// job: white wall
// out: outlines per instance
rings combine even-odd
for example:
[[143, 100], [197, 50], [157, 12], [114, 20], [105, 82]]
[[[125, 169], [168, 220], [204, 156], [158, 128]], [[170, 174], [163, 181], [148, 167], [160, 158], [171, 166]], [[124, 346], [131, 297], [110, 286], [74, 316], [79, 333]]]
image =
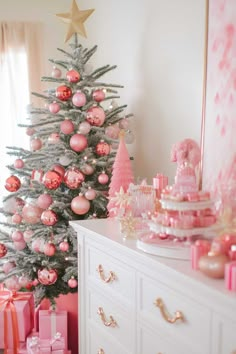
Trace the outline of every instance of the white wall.
[[[133, 124], [136, 137], [135, 143], [129, 147], [131, 154], [136, 158], [133, 165], [136, 178], [142, 178], [147, 177], [149, 182], [157, 172], [162, 172], [168, 175], [172, 182], [175, 169], [175, 165], [170, 162], [170, 151], [172, 144], [186, 137], [194, 138], [200, 142], [201, 105], [202, 95], [203, 60], [205, 14], [205, 0], [77, 0], [80, 9], [96, 8], [94, 12], [86, 23], [88, 39], [81, 38], [81, 43], [86, 46], [98, 45], [98, 50], [94, 57], [93, 62], [94, 67], [106, 64], [115, 64], [119, 67], [103, 79], [126, 87], [120, 91], [121, 99], [120, 104], [128, 104], [128, 108], [125, 113], [134, 113], [135, 117]], [[40, 21], [44, 23], [45, 33], [44, 51], [43, 55], [45, 63], [45, 76], [51, 73], [51, 65], [47, 59], [61, 57], [56, 48], [68, 49], [64, 39], [67, 27], [55, 14], [68, 11], [72, 1], [64, 0], [0, 0], [0, 20], [17, 20]]]

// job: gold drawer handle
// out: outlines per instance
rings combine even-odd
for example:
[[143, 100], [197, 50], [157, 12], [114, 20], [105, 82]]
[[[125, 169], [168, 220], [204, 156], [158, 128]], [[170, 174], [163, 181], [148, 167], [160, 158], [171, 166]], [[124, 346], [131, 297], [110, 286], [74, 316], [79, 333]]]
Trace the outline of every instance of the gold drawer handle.
[[104, 350], [100, 348], [101, 349], [99, 349], [97, 354], [105, 354]]
[[159, 307], [161, 313], [164, 319], [168, 322], [173, 324], [174, 323], [178, 320], [184, 321], [184, 317], [181, 311], [176, 311], [174, 316], [175, 317], [171, 318], [166, 310], [165, 306], [161, 298], [157, 298], [154, 303], [155, 305], [155, 306]]
[[100, 278], [103, 282], [107, 283], [111, 282], [115, 280], [115, 273], [111, 271], [110, 270], [109, 275], [106, 279], [105, 277], [103, 268], [101, 264], [99, 265], [98, 266], [97, 271], [98, 271]]
[[113, 327], [117, 326], [117, 324], [113, 317], [111, 315], [110, 318], [110, 322], [108, 322], [105, 315], [102, 307], [99, 307], [97, 312], [101, 319], [104, 325], [108, 327]]

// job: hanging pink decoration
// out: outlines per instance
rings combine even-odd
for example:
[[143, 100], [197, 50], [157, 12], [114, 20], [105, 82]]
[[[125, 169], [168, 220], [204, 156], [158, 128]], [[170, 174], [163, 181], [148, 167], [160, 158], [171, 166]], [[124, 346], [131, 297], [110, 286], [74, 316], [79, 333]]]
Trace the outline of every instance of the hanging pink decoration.
[[52, 243], [48, 242], [50, 243], [46, 243], [44, 246], [44, 254], [48, 256], [53, 256], [55, 254], [56, 250], [56, 246]]
[[65, 85], [63, 85], [58, 87], [57, 86], [56, 93], [56, 97], [62, 101], [66, 101], [70, 99], [72, 96], [72, 92], [71, 88]]
[[4, 257], [7, 253], [7, 247], [2, 243], [0, 243], [0, 258]]
[[85, 193], [85, 195], [86, 199], [91, 200], [95, 199], [97, 194], [95, 190], [90, 187], [89, 188]]
[[52, 210], [47, 210], [43, 211], [43, 212], [41, 216], [41, 220], [44, 225], [49, 226], [53, 226], [58, 221], [58, 217], [56, 213]]
[[77, 280], [73, 277], [70, 277], [72, 278], [68, 280], [68, 286], [71, 288], [76, 288], [78, 284]]
[[43, 177], [43, 183], [45, 186], [47, 188], [51, 190], [56, 189], [59, 187], [62, 182], [62, 176], [57, 172], [53, 170], [49, 170], [51, 171], [46, 172]]
[[15, 168], [20, 169], [24, 167], [24, 161], [21, 159], [16, 159], [14, 162], [14, 166]]
[[101, 184], [106, 184], [109, 180], [109, 176], [104, 172], [102, 172], [98, 177], [98, 182]]
[[92, 175], [94, 172], [94, 167], [88, 164], [84, 164], [81, 169], [82, 172], [86, 175]]
[[105, 92], [103, 90], [99, 89], [98, 89], [96, 90], [92, 93], [92, 95], [93, 99], [97, 102], [100, 102], [104, 100], [105, 98]]
[[45, 194], [41, 194], [38, 198], [37, 201], [37, 205], [42, 209], [47, 209], [53, 202], [53, 200], [50, 194], [44, 193]]
[[78, 91], [73, 95], [72, 99], [72, 103], [77, 107], [81, 107], [85, 105], [86, 103], [86, 96], [83, 92], [79, 91]]
[[30, 146], [32, 151], [37, 151], [41, 149], [43, 144], [42, 143], [41, 139], [36, 137], [30, 141]]
[[7, 289], [11, 291], [18, 291], [20, 288], [19, 281], [18, 283], [18, 278], [15, 276], [11, 276], [13, 277], [7, 278], [4, 282], [4, 284]]
[[16, 264], [14, 262], [10, 261], [9, 261], [5, 263], [4, 263], [2, 268], [3, 268], [4, 273], [7, 274], [14, 268], [16, 267]]
[[60, 110], [61, 107], [60, 107], [59, 103], [55, 102], [51, 103], [50, 103], [48, 107], [48, 108], [50, 112], [50, 113], [55, 114], [57, 114]]
[[31, 246], [33, 251], [37, 253], [39, 253], [41, 248], [42, 240], [39, 238], [36, 239], [35, 238], [32, 242]]
[[67, 252], [69, 249], [69, 243], [65, 240], [59, 244], [59, 247], [62, 252]]
[[25, 249], [26, 245], [26, 242], [23, 240], [19, 241], [15, 241], [13, 242], [14, 246], [17, 251], [21, 251], [21, 250]]
[[74, 130], [74, 124], [70, 119], [66, 118], [62, 123], [61, 121], [60, 128], [60, 129], [62, 133], [68, 135], [66, 134], [71, 134]]
[[72, 69], [70, 70], [66, 73], [66, 77], [69, 82], [74, 83], [78, 82], [80, 80], [80, 76], [79, 72], [78, 72], [75, 70]]
[[22, 216], [18, 213], [15, 213], [12, 217], [12, 223], [16, 224], [20, 224], [22, 220]]
[[21, 183], [20, 179], [16, 176], [12, 176], [14, 175], [11, 176], [6, 179], [5, 186], [6, 190], [8, 190], [10, 192], [15, 192], [21, 187]]
[[54, 284], [57, 280], [58, 277], [57, 272], [55, 269], [51, 269], [43, 268], [38, 270], [38, 280], [41, 284], [46, 285], [50, 285]]
[[98, 155], [101, 156], [105, 156], [109, 154], [110, 152], [110, 145], [106, 142], [103, 140], [101, 140], [96, 146], [95, 150]]
[[84, 196], [80, 194], [80, 195], [72, 199], [71, 204], [71, 208], [74, 213], [78, 215], [82, 215], [86, 214], [89, 211], [90, 207], [90, 203]]
[[105, 120], [105, 114], [104, 110], [100, 107], [94, 106], [95, 107], [91, 107], [87, 112], [86, 119], [91, 125], [98, 126], [102, 126]]
[[22, 241], [23, 239], [23, 233], [21, 231], [17, 230], [15, 230], [12, 234], [11, 236], [13, 241]]
[[112, 139], [118, 139], [120, 131], [120, 129], [118, 125], [116, 123], [115, 125], [111, 125], [107, 127], [106, 126], [105, 132], [106, 136], [107, 136]]
[[60, 78], [62, 74], [61, 70], [58, 68], [54, 66], [52, 72], [51, 71], [51, 76], [55, 78]]
[[71, 149], [77, 152], [81, 152], [82, 151], [86, 148], [88, 144], [87, 139], [83, 134], [77, 134], [79, 133], [75, 134], [70, 138], [70, 145]]
[[60, 135], [57, 133], [53, 133], [49, 135], [48, 139], [48, 143], [51, 144], [57, 144], [60, 140]]
[[23, 236], [24, 240], [26, 243], [30, 242], [34, 233], [32, 230], [26, 230], [25, 232], [24, 230]]
[[23, 275], [21, 276], [20, 276], [18, 280], [20, 287], [24, 287], [23, 288], [27, 287], [30, 282], [29, 278], [27, 276]]
[[88, 123], [90, 122], [84, 121], [80, 123], [78, 127], [79, 132], [82, 134], [87, 134], [89, 133], [91, 129], [91, 125]]
[[76, 189], [81, 186], [81, 185], [85, 178], [84, 177], [83, 173], [78, 169], [74, 167], [67, 169], [64, 176], [64, 182], [67, 186], [68, 188], [72, 189]]
[[119, 125], [121, 129], [127, 130], [129, 128], [130, 124], [129, 120], [126, 118], [122, 118], [124, 119], [120, 120]]
[[35, 129], [30, 127], [27, 127], [26, 132], [26, 133], [28, 136], [32, 136], [35, 132]]
[[27, 204], [23, 207], [22, 211], [22, 215], [25, 222], [31, 224], [35, 224], [39, 222], [40, 222], [40, 218], [42, 213], [42, 209], [36, 205], [31, 204]]
[[65, 172], [65, 168], [59, 164], [56, 164], [52, 166], [52, 170], [53, 170], [60, 174], [62, 177], [63, 179]]

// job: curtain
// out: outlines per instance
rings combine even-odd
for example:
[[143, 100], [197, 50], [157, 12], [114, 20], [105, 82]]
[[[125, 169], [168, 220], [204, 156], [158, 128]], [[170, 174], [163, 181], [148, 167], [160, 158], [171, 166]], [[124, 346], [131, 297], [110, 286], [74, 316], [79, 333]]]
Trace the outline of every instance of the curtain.
[[16, 126], [20, 123], [31, 123], [27, 118], [27, 106], [30, 104], [37, 104], [37, 99], [32, 96], [30, 92], [42, 92], [42, 85], [40, 80], [42, 75], [42, 27], [41, 23], [32, 23], [14, 22], [16, 23], [0, 22], [0, 116], [1, 128], [0, 151], [0, 166], [1, 170], [0, 179], [0, 201], [7, 192], [4, 187], [5, 181], [10, 172], [5, 166], [13, 162], [15, 158], [10, 159], [6, 152], [6, 146], [13, 146], [29, 148], [29, 138], [26, 134], [24, 129]]

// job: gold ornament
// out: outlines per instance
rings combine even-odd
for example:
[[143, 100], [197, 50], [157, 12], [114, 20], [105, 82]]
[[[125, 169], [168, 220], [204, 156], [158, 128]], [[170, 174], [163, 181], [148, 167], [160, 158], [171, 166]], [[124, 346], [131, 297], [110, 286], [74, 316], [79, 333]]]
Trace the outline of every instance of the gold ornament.
[[69, 24], [68, 30], [65, 38], [65, 42], [66, 42], [70, 39], [73, 34], [77, 33], [83, 37], [87, 37], [84, 25], [84, 23], [91, 14], [93, 13], [94, 9], [90, 9], [82, 11], [80, 10], [79, 9], [77, 5], [75, 0], [72, 0], [72, 3], [70, 12], [66, 13], [57, 14], [55, 15], [61, 18], [63, 22]]
[[131, 238], [135, 236], [136, 227], [135, 229], [135, 227], [137, 223], [137, 221], [132, 215], [132, 213], [130, 213], [120, 218], [121, 229], [121, 233], [123, 233], [125, 238]]

